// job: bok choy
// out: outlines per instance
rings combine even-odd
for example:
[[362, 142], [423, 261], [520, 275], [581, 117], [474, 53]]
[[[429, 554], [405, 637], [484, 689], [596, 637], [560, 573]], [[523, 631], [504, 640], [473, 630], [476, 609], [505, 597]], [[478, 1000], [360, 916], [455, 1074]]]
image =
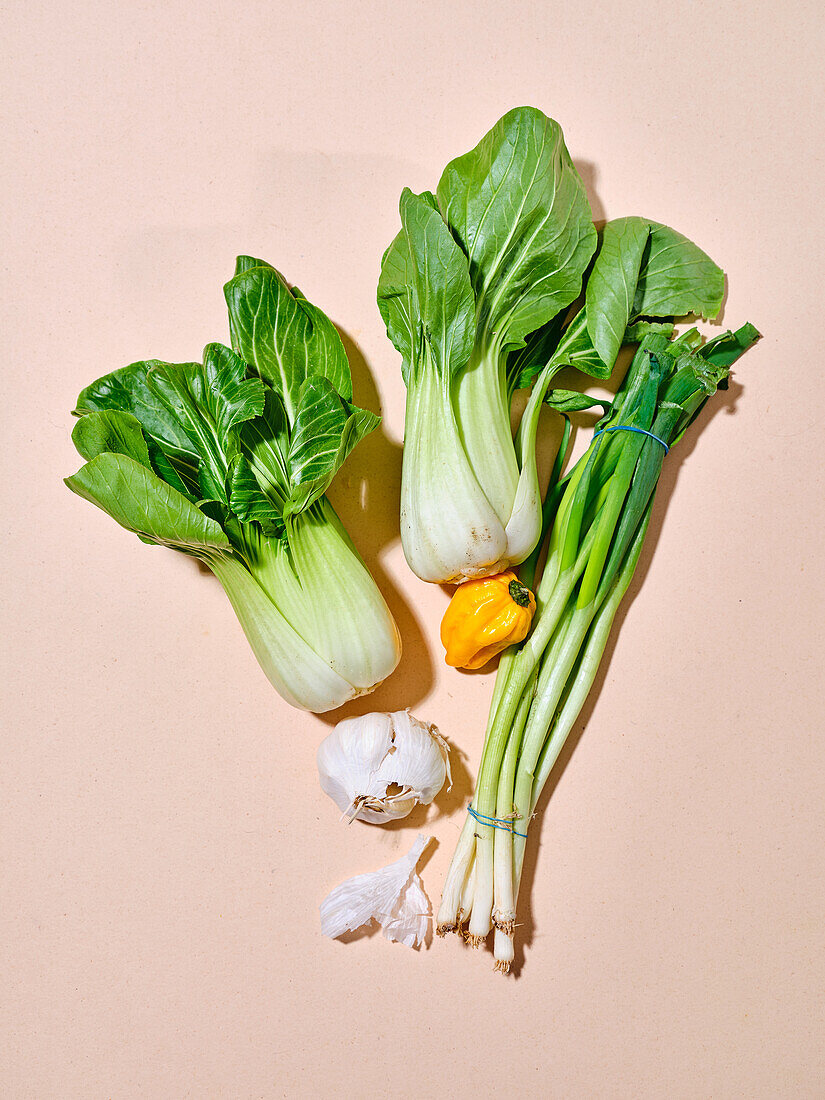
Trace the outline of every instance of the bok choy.
[[565, 312], [581, 290], [583, 276], [597, 244], [585, 189], [567, 151], [560, 126], [536, 109], [524, 107], [507, 113], [472, 151], [449, 163], [434, 194], [403, 191], [400, 204], [402, 228], [383, 256], [377, 299], [389, 336], [401, 355], [407, 398], [401, 496], [401, 536], [407, 562], [421, 579], [436, 582], [454, 582], [500, 572], [525, 559], [535, 545], [540, 533], [541, 503], [536, 473], [534, 438], [513, 442], [510, 420], [511, 398], [533, 335]]
[[[676, 231], [638, 216], [609, 222], [598, 239], [584, 188], [564, 143], [560, 125], [534, 108], [522, 107], [507, 113], [471, 152], [448, 164], [434, 194], [403, 191], [400, 204], [402, 228], [383, 257], [377, 300], [390, 338], [400, 353], [407, 396], [401, 499], [401, 538], [408, 563], [421, 579], [444, 583], [499, 573], [524, 561], [536, 548], [542, 525], [542, 508], [536, 461], [536, 439], [540, 411], [554, 375], [568, 365], [601, 380], [610, 375], [623, 342], [651, 330], [650, 319], [693, 314], [710, 320], [719, 312], [724, 288], [723, 273], [704, 252]], [[514, 440], [510, 418], [514, 390], [533, 386]], [[576, 307], [587, 270], [586, 292]], [[557, 394], [548, 401], [554, 408], [562, 398]], [[669, 333], [671, 323], [653, 327]]]
[[394, 670], [400, 657], [400, 636], [385, 601], [324, 493], [354, 446], [377, 425], [379, 417], [353, 405], [351, 376], [343, 344], [332, 322], [266, 262], [242, 256], [226, 289], [232, 347], [208, 344], [201, 363], [137, 362], [95, 381], [80, 393], [75, 411], [79, 418], [71, 438], [87, 463], [65, 483], [144, 541], [171, 547], [202, 561], [222, 583], [263, 671], [286, 701], [305, 710], [324, 712], [372, 690]]

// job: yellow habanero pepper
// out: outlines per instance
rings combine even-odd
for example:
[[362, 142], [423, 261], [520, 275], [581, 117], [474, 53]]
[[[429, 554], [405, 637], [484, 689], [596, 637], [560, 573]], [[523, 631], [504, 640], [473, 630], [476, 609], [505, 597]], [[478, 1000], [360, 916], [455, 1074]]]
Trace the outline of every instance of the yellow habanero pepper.
[[469, 669], [478, 669], [508, 646], [522, 641], [527, 636], [536, 607], [534, 594], [521, 583], [513, 572], [507, 571], [496, 575], [466, 582], [457, 587], [441, 623], [441, 639], [446, 651], [445, 661], [448, 665]]

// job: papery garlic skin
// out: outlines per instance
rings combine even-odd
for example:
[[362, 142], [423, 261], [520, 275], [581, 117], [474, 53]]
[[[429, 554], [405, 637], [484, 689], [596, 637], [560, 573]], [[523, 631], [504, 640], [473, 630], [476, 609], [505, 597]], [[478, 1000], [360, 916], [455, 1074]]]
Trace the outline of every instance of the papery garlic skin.
[[374, 713], [341, 721], [318, 748], [317, 762], [321, 786], [350, 821], [357, 819], [372, 823], [380, 823], [406, 817], [418, 802], [428, 806], [450, 778], [448, 744], [435, 726], [418, 720], [405, 710], [391, 713]]
[[430, 904], [415, 868], [421, 855], [433, 838], [420, 833], [413, 846], [407, 854], [380, 870], [359, 875], [349, 879], [331, 891], [320, 905], [321, 930], [324, 935], [335, 938], [375, 920], [379, 923], [386, 938], [415, 948], [424, 941], [430, 917]]

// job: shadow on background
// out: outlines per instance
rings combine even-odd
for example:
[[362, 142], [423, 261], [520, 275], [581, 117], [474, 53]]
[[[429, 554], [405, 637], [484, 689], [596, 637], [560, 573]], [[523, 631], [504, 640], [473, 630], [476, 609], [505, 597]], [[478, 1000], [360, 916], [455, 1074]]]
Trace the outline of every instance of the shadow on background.
[[597, 192], [596, 185], [598, 177], [598, 170], [593, 163], [585, 160], [575, 159], [573, 163], [583, 183], [591, 209], [593, 220], [597, 228], [601, 228], [606, 218], [605, 211]]

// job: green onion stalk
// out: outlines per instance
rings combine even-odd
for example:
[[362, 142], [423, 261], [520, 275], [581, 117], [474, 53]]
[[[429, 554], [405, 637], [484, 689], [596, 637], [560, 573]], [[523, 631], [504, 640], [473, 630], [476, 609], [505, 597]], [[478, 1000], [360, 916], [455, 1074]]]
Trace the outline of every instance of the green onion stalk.
[[[437, 932], [460, 931], [471, 946], [479, 946], [494, 929], [495, 969], [507, 973], [514, 957], [516, 907], [529, 829], [540, 795], [594, 683], [615, 616], [632, 579], [641, 554], [664, 459], [718, 388], [726, 388], [730, 366], [760, 336], [751, 324], [704, 342], [695, 328], [675, 339], [653, 332], [644, 337], [610, 409], [597, 425], [588, 450], [565, 477], [560, 477], [570, 436], [568, 421], [544, 506], [542, 539], [520, 570], [520, 580], [535, 588], [537, 610], [532, 632], [522, 645], [503, 654], [497, 676], [476, 788], [446, 879], [437, 919]], [[540, 574], [537, 566], [546, 543], [546, 557]]]

